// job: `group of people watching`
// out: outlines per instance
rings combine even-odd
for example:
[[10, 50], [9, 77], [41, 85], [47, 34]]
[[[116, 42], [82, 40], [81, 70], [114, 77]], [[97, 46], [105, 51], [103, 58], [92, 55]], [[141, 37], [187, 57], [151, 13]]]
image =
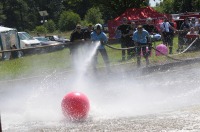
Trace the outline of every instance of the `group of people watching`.
[[[178, 30], [174, 27], [174, 23], [172, 21], [165, 17], [163, 21], [159, 26], [160, 26], [159, 31], [158, 29], [155, 25], [152, 20], [152, 18], [148, 18], [146, 19], [146, 23], [142, 25], [141, 24], [137, 25], [136, 24], [135, 22], [129, 22], [127, 18], [125, 16], [122, 20], [122, 24], [117, 27], [115, 33], [120, 32], [121, 36], [120, 37], [121, 46], [122, 50], [122, 56], [121, 61], [125, 61], [126, 59], [128, 60], [134, 57], [138, 58], [137, 59], [137, 66], [140, 67], [141, 63], [141, 56], [145, 57], [147, 67], [149, 64], [149, 60], [148, 58], [151, 53], [152, 44], [152, 40], [156, 38], [156, 37], [161, 38], [163, 42], [169, 49], [169, 54], [172, 54], [173, 48], [173, 42], [174, 34], [178, 32], [178, 40], [179, 46], [183, 44], [184, 42], [184, 38], [186, 34], [196, 34], [200, 33], [199, 29], [200, 25], [200, 23], [196, 22], [195, 18], [192, 18], [191, 21], [187, 17], [185, 20], [182, 24], [180, 28], [180, 30]], [[71, 45], [70, 50], [72, 57], [75, 53], [76, 48], [82, 44], [80, 43], [86, 42], [90, 44], [95, 41], [100, 41], [100, 46], [98, 46], [98, 50], [96, 51], [95, 56], [93, 60], [93, 68], [96, 69], [98, 52], [100, 52], [107, 67], [109, 68], [109, 60], [107, 52], [104, 46], [104, 44], [108, 42], [108, 39], [105, 33], [103, 32], [101, 24], [96, 24], [94, 27], [91, 25], [88, 26], [88, 29], [83, 32], [81, 30], [81, 25], [77, 24], [76, 28], [72, 33], [70, 39], [71, 43], [72, 42], [76, 44]], [[160, 35], [156, 36], [156, 34]]]
[[[182, 24], [179, 31], [176, 29], [174, 23], [171, 18], [164, 17], [163, 22], [156, 26], [152, 21], [152, 18], [148, 18], [146, 19], [146, 23], [144, 25], [140, 25], [140, 24], [136, 26], [135, 22], [128, 22], [128, 20], [125, 16], [122, 20], [122, 24], [116, 28], [116, 34], [119, 30], [121, 33], [121, 39], [120, 37], [121, 43], [121, 48], [131, 48], [129, 49], [127, 51], [127, 57], [125, 52], [126, 50], [122, 50], [122, 61], [123, 61], [127, 58], [127, 61], [128, 60], [134, 56], [138, 57], [137, 58], [137, 64], [139, 68], [141, 61], [141, 55], [143, 55], [146, 61], [146, 65], [148, 66], [149, 62], [148, 57], [151, 51], [152, 44], [152, 40], [156, 38], [156, 37], [160, 37], [162, 40], [164, 45], [166, 45], [169, 49], [169, 54], [173, 54], [173, 40], [176, 33], [178, 36], [179, 49], [184, 43], [185, 45], [185, 39], [187, 35], [190, 35], [190, 37], [197, 37], [200, 32], [200, 19], [198, 23], [196, 19], [197, 18], [190, 18], [192, 19], [186, 18], [185, 20]], [[158, 34], [161, 36], [156, 36], [156, 34]], [[190, 39], [193, 40], [193, 38]]]
[[[185, 21], [181, 24], [180, 29], [178, 33], [178, 50], [182, 50], [184, 45], [188, 45], [188, 43], [191, 43], [194, 39], [198, 37], [200, 33], [200, 19], [198, 19], [194, 17], [193, 16], [190, 20], [187, 16], [184, 20]], [[196, 46], [198, 46], [197, 44]]]
[[[125, 17], [124, 17], [121, 25], [117, 27], [116, 32], [120, 31], [121, 33], [121, 48], [131, 48], [127, 50], [127, 54], [126, 55], [126, 50], [122, 50], [122, 61], [125, 61], [126, 58], [128, 60], [135, 56], [137, 57], [137, 66], [140, 67], [141, 63], [141, 56], [142, 54], [145, 59], [146, 61], [146, 66], [150, 65], [149, 64], [149, 60], [148, 58], [150, 54], [151, 50], [151, 39], [150, 35], [154, 35], [154, 34], [158, 33], [158, 32], [157, 28], [153, 25], [151, 17], [147, 19], [145, 24], [143, 25], [137, 25], [137, 27], [135, 22], [128, 23], [128, 19]], [[136, 48], [133, 48], [134, 47]], [[141, 52], [142, 50], [142, 53]]]

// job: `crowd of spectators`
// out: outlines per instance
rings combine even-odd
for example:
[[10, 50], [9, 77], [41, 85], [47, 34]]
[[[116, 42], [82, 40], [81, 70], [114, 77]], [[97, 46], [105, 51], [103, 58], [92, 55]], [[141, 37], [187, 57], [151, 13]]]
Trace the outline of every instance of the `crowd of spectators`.
[[[146, 66], [150, 65], [149, 64], [149, 57], [151, 53], [152, 47], [152, 42], [155, 40], [162, 40], [163, 44], [167, 46], [169, 50], [169, 54], [173, 54], [173, 40], [175, 35], [179, 36], [178, 37], [178, 48], [180, 49], [188, 40], [193, 38], [192, 36], [198, 36], [200, 27], [200, 21], [195, 18], [186, 18], [180, 27], [180, 30], [178, 30], [174, 27], [174, 23], [172, 20], [165, 17], [162, 23], [160, 23], [159, 28], [153, 22], [152, 18], [147, 18], [145, 23], [143, 25], [137, 24], [133, 21], [128, 21], [127, 17], [123, 17], [121, 25], [117, 27], [115, 32], [116, 36], [120, 37], [121, 49], [121, 61], [129, 60], [134, 57], [138, 58], [137, 59], [137, 66], [140, 67], [141, 63], [141, 57], [143, 56], [146, 61]], [[92, 24], [88, 26], [88, 29], [81, 33], [81, 25], [77, 25], [75, 30], [71, 35], [70, 41], [73, 43], [70, 49], [72, 56], [76, 53], [73, 51], [84, 41], [90, 44], [94, 41], [100, 41], [100, 45], [97, 50], [94, 57], [93, 62], [94, 60], [93, 66], [95, 70], [96, 68], [98, 51], [102, 55], [104, 62], [109, 70], [109, 58], [106, 50], [104, 46], [108, 41], [107, 35], [103, 32], [101, 24], [96, 24], [93, 28]], [[192, 38], [188, 38], [188, 35]]]

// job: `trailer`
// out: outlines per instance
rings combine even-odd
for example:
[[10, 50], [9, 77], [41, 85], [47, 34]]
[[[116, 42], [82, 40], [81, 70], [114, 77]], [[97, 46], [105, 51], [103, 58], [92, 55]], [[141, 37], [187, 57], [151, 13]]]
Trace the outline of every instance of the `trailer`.
[[[19, 38], [17, 34], [17, 30], [13, 28], [11, 28], [0, 26], [0, 51], [10, 50], [15, 49], [20, 49], [20, 42]], [[10, 60], [8, 59], [12, 58], [12, 53], [10, 52], [3, 52], [0, 54], [0, 58], [3, 60]], [[18, 56], [18, 51], [17, 54]]]

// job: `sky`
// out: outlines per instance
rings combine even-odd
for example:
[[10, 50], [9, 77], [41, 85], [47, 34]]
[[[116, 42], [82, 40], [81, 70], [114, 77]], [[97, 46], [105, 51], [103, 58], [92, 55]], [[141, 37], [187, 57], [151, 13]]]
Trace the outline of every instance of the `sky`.
[[160, 0], [157, 0], [153, 1], [155, 0], [150, 0], [150, 6], [153, 7], [157, 4], [156, 3], [160, 2]]

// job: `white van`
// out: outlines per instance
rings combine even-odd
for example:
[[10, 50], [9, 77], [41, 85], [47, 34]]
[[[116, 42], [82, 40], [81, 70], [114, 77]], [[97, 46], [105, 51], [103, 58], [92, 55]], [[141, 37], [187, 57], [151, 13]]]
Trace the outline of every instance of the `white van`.
[[40, 45], [40, 41], [38, 41], [38, 40], [33, 38], [31, 35], [26, 32], [18, 32], [18, 35], [20, 39], [20, 48], [24, 48], [35, 47]]

